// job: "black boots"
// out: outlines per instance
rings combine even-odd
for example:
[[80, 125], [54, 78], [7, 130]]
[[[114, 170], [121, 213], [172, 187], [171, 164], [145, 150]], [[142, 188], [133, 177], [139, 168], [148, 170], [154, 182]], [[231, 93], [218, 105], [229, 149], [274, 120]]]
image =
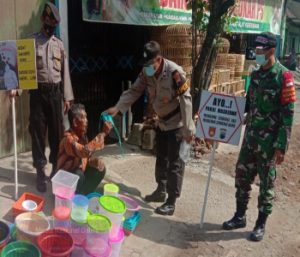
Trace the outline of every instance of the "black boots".
[[[257, 242], [262, 240], [264, 236], [265, 232], [265, 228], [266, 222], [268, 215], [264, 213], [260, 212], [259, 212], [255, 227], [254, 228], [250, 235], [250, 239], [251, 241], [255, 241]], [[237, 209], [237, 211], [232, 219], [223, 223], [223, 229], [227, 230], [231, 230], [246, 227], [246, 219], [245, 210], [243, 209]]]
[[226, 230], [231, 230], [235, 229], [242, 228], [246, 227], [246, 215], [245, 215], [247, 207], [245, 204], [240, 204], [242, 203], [237, 202], [236, 206], [237, 206], [236, 212], [233, 217], [232, 219], [223, 223], [223, 229]]
[[260, 212], [259, 213], [258, 218], [256, 222], [256, 224], [251, 234], [250, 235], [250, 239], [251, 241], [255, 241], [257, 242], [262, 240], [264, 236], [265, 232], [265, 228], [266, 222], [268, 215], [264, 213]]
[[167, 215], [172, 216], [174, 214], [175, 208], [176, 197], [173, 197], [169, 196], [166, 202], [162, 206], [158, 207], [155, 211], [156, 214], [164, 215], [165, 216]]
[[166, 198], [166, 185], [164, 184], [158, 184], [158, 186], [157, 188], [152, 194], [145, 196], [145, 201], [148, 202], [165, 202]]
[[242, 228], [246, 227], [246, 217], [245, 213], [243, 214], [239, 214], [241, 213], [236, 212], [233, 217], [233, 218], [228, 221], [224, 222], [223, 225], [222, 224], [224, 230], [232, 230], [240, 228]]

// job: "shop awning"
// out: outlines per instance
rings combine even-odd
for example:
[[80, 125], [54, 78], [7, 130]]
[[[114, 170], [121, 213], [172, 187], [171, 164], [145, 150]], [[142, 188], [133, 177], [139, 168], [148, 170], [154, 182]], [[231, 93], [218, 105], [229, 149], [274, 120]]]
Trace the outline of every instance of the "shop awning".
[[135, 25], [158, 25], [185, 24], [191, 24], [192, 18], [191, 11], [187, 10], [186, 0], [110, 0], [82, 0], [82, 4], [83, 20], [90, 22], [113, 23]]
[[260, 33], [265, 31], [269, 31], [274, 33], [280, 36], [281, 28], [281, 24], [283, 9], [284, 0], [240, 0], [239, 4], [234, 13], [237, 18], [237, 22], [230, 25], [230, 31], [237, 33]]

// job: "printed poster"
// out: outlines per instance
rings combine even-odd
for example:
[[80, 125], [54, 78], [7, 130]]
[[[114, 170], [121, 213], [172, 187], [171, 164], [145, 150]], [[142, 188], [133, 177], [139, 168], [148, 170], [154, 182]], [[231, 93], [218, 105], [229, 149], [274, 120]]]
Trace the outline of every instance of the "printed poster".
[[244, 111], [246, 100], [244, 97], [237, 97], [229, 95], [223, 95], [218, 93], [214, 93], [207, 91], [203, 91], [201, 95], [201, 99], [199, 111], [199, 119], [197, 123], [196, 132], [196, 136], [199, 138], [203, 138], [208, 139], [219, 142], [235, 145], [239, 145], [241, 134]]
[[32, 39], [27, 39], [23, 40], [0, 41], [0, 90], [4, 90], [23, 89], [23, 90], [36, 89], [37, 87], [36, 65], [35, 50], [35, 41]]

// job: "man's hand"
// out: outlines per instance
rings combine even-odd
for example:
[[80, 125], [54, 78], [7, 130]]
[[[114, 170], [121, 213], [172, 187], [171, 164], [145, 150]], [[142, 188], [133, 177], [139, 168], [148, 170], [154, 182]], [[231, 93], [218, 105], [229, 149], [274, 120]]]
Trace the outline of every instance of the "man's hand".
[[111, 123], [107, 121], [105, 122], [104, 123], [102, 129], [102, 131], [105, 135], [106, 136], [110, 133], [113, 127]]
[[97, 157], [92, 157], [91, 159], [90, 157], [89, 164], [90, 166], [99, 170], [99, 171], [103, 171], [105, 168], [104, 162], [102, 161], [103, 160]]
[[71, 106], [71, 101], [64, 101], [64, 114], [67, 114]]
[[284, 154], [281, 150], [277, 149], [275, 151], [274, 157], [275, 163], [276, 165], [280, 165], [284, 160]]
[[102, 150], [104, 147], [105, 134], [102, 132], [100, 133], [96, 136], [96, 140], [98, 147], [99, 145], [99, 150]]
[[113, 117], [114, 117], [118, 114], [119, 110], [115, 105], [114, 107], [112, 107], [106, 110], [105, 112]]
[[18, 95], [18, 91], [16, 90], [11, 90], [8, 92], [8, 96], [10, 100], [11, 102], [12, 100], [12, 98], [16, 97]]

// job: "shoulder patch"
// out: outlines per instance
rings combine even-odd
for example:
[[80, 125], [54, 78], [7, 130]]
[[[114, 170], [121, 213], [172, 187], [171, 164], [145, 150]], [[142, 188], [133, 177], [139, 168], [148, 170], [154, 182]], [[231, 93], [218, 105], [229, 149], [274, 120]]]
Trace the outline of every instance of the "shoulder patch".
[[292, 72], [288, 71], [283, 73], [283, 83], [281, 93], [281, 104], [285, 105], [286, 104], [292, 103], [296, 101], [296, 97], [295, 86]]
[[172, 72], [172, 77], [174, 82], [174, 86], [176, 93], [177, 96], [183, 95], [189, 88], [189, 86], [187, 80], [176, 70]]

